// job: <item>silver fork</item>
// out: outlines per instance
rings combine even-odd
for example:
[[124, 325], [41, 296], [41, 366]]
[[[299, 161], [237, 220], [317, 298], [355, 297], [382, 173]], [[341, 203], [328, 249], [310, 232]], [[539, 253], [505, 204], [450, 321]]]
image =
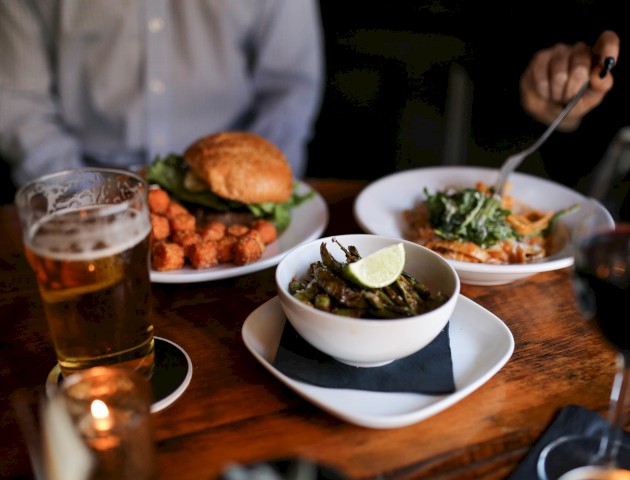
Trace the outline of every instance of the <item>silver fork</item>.
[[[548, 138], [551, 134], [573, 108], [588, 89], [590, 85], [590, 80], [585, 82], [577, 93], [544, 132], [533, 144], [527, 148], [508, 157], [501, 167], [498, 178], [495, 184], [494, 191], [495, 196], [501, 196], [509, 175], [519, 166], [524, 159], [536, 151]], [[611, 57], [605, 58], [604, 66], [600, 73], [602, 79], [612, 67], [615, 60]]]

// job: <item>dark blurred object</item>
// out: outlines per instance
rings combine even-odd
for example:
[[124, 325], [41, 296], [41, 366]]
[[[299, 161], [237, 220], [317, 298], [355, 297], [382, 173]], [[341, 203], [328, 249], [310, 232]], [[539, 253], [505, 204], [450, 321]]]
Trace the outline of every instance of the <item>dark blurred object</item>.
[[225, 468], [222, 476], [222, 480], [344, 480], [345, 478], [342, 473], [330, 467], [326, 466], [304, 459], [281, 459], [273, 461], [256, 463], [244, 465], [238, 464], [230, 464]]
[[[606, 420], [597, 413], [581, 405], [567, 405], [558, 412], [547, 429], [530, 450], [524, 459], [514, 472], [506, 480], [529, 480], [537, 478], [536, 469], [538, 458], [543, 448], [552, 441], [564, 435], [593, 435], [600, 434], [607, 425]], [[625, 433], [623, 439], [623, 443], [630, 444], [630, 435]]]
[[8, 163], [0, 157], [0, 205], [3, 205], [13, 203], [16, 189], [11, 179], [10, 173], [10, 169]]
[[629, 219], [630, 201], [628, 194], [630, 183], [629, 179], [630, 169], [630, 125], [619, 130], [611, 142], [604, 156], [593, 172], [588, 192], [589, 195], [601, 201], [608, 209], [616, 220]]
[[325, 35], [327, 80], [324, 102], [316, 127], [316, 135], [310, 145], [307, 175], [314, 177], [333, 177], [359, 179], [374, 179], [404, 167], [412, 166], [417, 159], [437, 163], [440, 159], [445, 121], [443, 113], [447, 100], [447, 85], [450, 71], [466, 54], [466, 44], [458, 35], [458, 26], [450, 23], [459, 17], [450, 7], [443, 8], [436, 2], [401, 1], [397, 2], [337, 2], [322, 0], [320, 4]]

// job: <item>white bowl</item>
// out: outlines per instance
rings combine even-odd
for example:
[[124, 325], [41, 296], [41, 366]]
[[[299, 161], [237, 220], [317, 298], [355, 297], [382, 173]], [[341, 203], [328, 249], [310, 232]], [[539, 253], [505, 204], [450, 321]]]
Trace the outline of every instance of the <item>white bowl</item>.
[[[447, 324], [455, 307], [460, 289], [460, 281], [454, 268], [444, 259], [433, 251], [412, 242], [392, 237], [364, 234], [353, 234], [322, 238], [296, 247], [287, 253], [278, 264], [275, 275], [279, 299], [285, 314], [293, 327], [311, 345], [341, 362], [360, 367], [371, 367], [383, 365], [410, 355], [420, 350], [433, 341]], [[327, 249], [338, 261], [346, 262], [344, 254], [333, 238], [340, 242], [344, 247], [355, 246], [362, 257], [393, 244], [402, 242], [405, 249], [406, 262], [404, 270], [418, 281], [423, 283], [434, 293], [441, 292], [449, 296], [448, 301], [435, 309], [416, 316], [397, 319], [376, 319], [352, 318], [321, 311], [294, 298], [287, 288], [292, 280], [306, 278], [310, 264], [321, 260], [320, 248], [322, 243], [326, 243]]]
[[[368, 185], [358, 196], [354, 204], [354, 217], [363, 231], [373, 234], [404, 238], [405, 225], [402, 213], [426, 198], [423, 189], [427, 188], [431, 194], [451, 186], [472, 187], [480, 181], [493, 186], [499, 170], [489, 168], [466, 166], [443, 166], [436, 167], [411, 169], [386, 176]], [[473, 285], [501, 285], [524, 279], [537, 273], [565, 268], [574, 264], [568, 233], [579, 216], [579, 211], [559, 218], [558, 226], [552, 234], [560, 249], [543, 260], [525, 264], [502, 265], [473, 263], [461, 261], [447, 260], [456, 270], [462, 283]], [[586, 199], [583, 195], [560, 184], [531, 175], [515, 172], [508, 178], [512, 188], [507, 192], [519, 203], [527, 207], [545, 212], [556, 211], [578, 204], [583, 205]], [[612, 217], [604, 207], [599, 205], [600, 213], [606, 218], [610, 225], [614, 224]]]

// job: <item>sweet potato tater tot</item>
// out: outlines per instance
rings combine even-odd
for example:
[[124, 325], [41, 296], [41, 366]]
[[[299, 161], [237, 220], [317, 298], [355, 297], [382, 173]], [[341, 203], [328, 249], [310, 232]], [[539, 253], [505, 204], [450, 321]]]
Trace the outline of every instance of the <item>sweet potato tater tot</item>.
[[196, 232], [192, 230], [178, 230], [173, 232], [171, 236], [171, 240], [175, 243], [183, 247], [186, 254], [188, 247], [194, 244], [202, 242], [201, 236]]
[[262, 251], [259, 240], [252, 236], [242, 235], [244, 236], [238, 237], [232, 248], [233, 256], [233, 263], [240, 266], [248, 264], [257, 261], [262, 256]]
[[203, 241], [201, 242], [190, 245], [187, 250], [187, 256], [193, 268], [197, 269], [206, 268], [219, 264], [217, 243], [214, 241]]
[[201, 236], [204, 241], [209, 241], [213, 240], [215, 241], [219, 240], [224, 237], [226, 232], [226, 228], [225, 224], [219, 221], [214, 220], [209, 222], [200, 229], [199, 232]]
[[262, 237], [261, 233], [257, 230], [252, 229], [243, 235], [243, 237], [250, 237], [255, 239], [259, 244], [261, 250], [261, 254], [265, 249], [265, 244], [262, 238]]
[[240, 224], [236, 223], [234, 224], [228, 225], [226, 228], [226, 233], [234, 236], [239, 237], [243, 235], [249, 231], [249, 227], [243, 224]]
[[183, 248], [177, 244], [169, 242], [157, 242], [153, 244], [151, 251], [151, 261], [154, 269], [160, 271], [165, 271], [179, 269], [183, 267], [185, 262], [185, 257]]
[[181, 204], [176, 201], [171, 201], [168, 206], [164, 212], [165, 216], [170, 219], [178, 215], [183, 214], [190, 214], [190, 212]]
[[205, 223], [203, 216], [194, 214], [162, 188], [150, 188], [149, 193], [149, 202], [153, 244], [151, 250], [151, 258], [152, 268], [159, 271], [165, 271], [183, 268], [187, 265], [195, 269], [209, 268], [219, 264], [232, 263], [239, 266], [251, 263], [260, 259], [268, 244], [277, 239], [277, 230], [272, 222], [261, 219], [240, 222], [234, 218], [228, 220], [208, 219]]
[[168, 238], [171, 232], [170, 227], [169, 220], [165, 216], [157, 214], [151, 213], [150, 217], [152, 228], [153, 239], [157, 241], [164, 240]]
[[230, 235], [225, 235], [224, 237], [217, 241], [218, 257], [220, 263], [227, 263], [232, 262], [233, 258], [233, 253], [232, 246], [237, 242], [237, 237]]
[[161, 214], [165, 213], [167, 209], [171, 202], [170, 194], [164, 190], [160, 188], [151, 188], [148, 192], [148, 201], [149, 209], [151, 213], [157, 213]]
[[252, 230], [256, 230], [260, 232], [263, 242], [267, 245], [272, 242], [276, 240], [277, 236], [277, 229], [273, 223], [263, 219], [257, 219], [252, 222], [251, 227]]
[[190, 213], [186, 212], [175, 215], [169, 219], [170, 227], [173, 232], [180, 231], [194, 231], [196, 228], [196, 218]]

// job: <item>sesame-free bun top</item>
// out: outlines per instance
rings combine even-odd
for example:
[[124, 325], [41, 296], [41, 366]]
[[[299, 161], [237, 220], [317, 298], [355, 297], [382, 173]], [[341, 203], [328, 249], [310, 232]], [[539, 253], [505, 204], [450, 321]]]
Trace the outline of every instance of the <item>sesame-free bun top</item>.
[[288, 201], [292, 193], [292, 172], [289, 164], [281, 150], [272, 143], [259, 135], [247, 132], [229, 131], [205, 136], [192, 143], [184, 153], [184, 159], [195, 175], [209, 186], [213, 193], [221, 197], [246, 203], [283, 202]]

